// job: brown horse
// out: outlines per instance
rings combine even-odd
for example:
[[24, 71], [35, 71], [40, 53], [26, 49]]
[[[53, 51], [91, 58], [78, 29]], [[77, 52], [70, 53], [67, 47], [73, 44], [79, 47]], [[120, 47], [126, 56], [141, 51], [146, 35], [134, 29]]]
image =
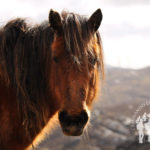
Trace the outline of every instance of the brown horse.
[[64, 134], [72, 136], [76, 136], [81, 135], [90, 118], [89, 114], [93, 99], [96, 97], [99, 74], [100, 71], [102, 78], [104, 73], [102, 49], [100, 36], [97, 30], [101, 24], [102, 16], [101, 10], [97, 9], [88, 20], [85, 16], [81, 16], [77, 14], [66, 12], [65, 11], [60, 14], [52, 10], [50, 12], [49, 17], [49, 21], [33, 27], [29, 26], [24, 20], [19, 18], [8, 22], [5, 26], [0, 29], [0, 150], [25, 150], [41, 132], [43, 128], [47, 125], [50, 119], [58, 112], [58, 118]]

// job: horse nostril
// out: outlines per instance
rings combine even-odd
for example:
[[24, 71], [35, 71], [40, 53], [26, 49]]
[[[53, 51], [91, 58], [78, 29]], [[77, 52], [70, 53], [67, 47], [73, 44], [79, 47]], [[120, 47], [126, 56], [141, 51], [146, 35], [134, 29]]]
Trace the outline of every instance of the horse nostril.
[[80, 115], [82, 121], [85, 125], [87, 123], [89, 116], [88, 118], [88, 113], [86, 111], [82, 111]]
[[68, 116], [66, 111], [62, 111], [60, 112], [59, 113], [59, 119], [61, 123], [65, 122], [67, 118], [67, 116]]

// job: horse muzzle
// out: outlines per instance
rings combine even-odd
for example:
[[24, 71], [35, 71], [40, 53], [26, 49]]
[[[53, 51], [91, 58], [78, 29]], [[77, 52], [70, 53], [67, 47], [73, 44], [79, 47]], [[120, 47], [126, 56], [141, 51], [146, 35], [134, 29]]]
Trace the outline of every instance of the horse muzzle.
[[66, 111], [63, 111], [59, 112], [59, 121], [60, 123], [64, 134], [70, 136], [78, 136], [82, 134], [85, 126], [87, 124], [89, 117], [87, 112], [86, 111], [82, 111], [80, 114], [76, 115], [69, 115]]

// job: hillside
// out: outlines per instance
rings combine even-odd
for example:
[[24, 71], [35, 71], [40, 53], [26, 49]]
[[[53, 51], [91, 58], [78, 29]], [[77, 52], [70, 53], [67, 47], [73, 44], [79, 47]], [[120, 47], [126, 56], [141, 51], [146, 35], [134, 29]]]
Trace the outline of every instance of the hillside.
[[[133, 109], [147, 100], [150, 100], [150, 67], [139, 70], [124, 69], [118, 68], [111, 68], [107, 69], [106, 74], [106, 83], [104, 87], [103, 88], [103, 94], [101, 103], [101, 107], [112, 109], [116, 112], [121, 106], [127, 106], [122, 108], [126, 109], [124, 110], [121, 109], [123, 114], [121, 115], [125, 115], [126, 113], [130, 115], [130, 111], [129, 110], [133, 108]], [[115, 109], [113, 108], [118, 108], [118, 109]]]
[[[63, 135], [59, 126], [55, 132], [51, 135], [43, 142], [39, 146], [38, 150], [74, 150], [115, 150], [150, 150], [150, 145], [146, 141], [146, 136], [144, 144], [138, 144], [137, 139], [136, 132], [131, 133], [130, 129], [132, 116], [133, 116], [138, 107], [147, 101], [150, 101], [150, 67], [139, 70], [126, 69], [109, 67], [106, 70], [106, 80], [104, 85], [102, 89], [102, 95], [96, 103], [93, 109], [91, 124], [88, 130], [85, 134], [80, 137], [68, 137]], [[145, 105], [138, 115], [142, 114], [144, 112], [150, 113], [149, 107]]]

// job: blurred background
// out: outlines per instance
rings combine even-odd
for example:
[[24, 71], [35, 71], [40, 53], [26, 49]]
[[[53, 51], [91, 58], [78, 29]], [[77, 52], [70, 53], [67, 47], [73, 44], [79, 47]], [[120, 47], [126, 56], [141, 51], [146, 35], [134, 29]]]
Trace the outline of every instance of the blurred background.
[[[49, 11], [52, 8], [60, 12], [65, 9], [84, 15], [90, 16], [97, 8], [101, 8], [103, 15], [103, 20], [99, 30], [101, 34], [103, 45], [105, 61], [106, 79], [105, 83], [102, 89], [102, 96], [97, 98], [99, 99], [93, 109], [91, 123], [86, 133], [80, 137], [67, 137], [63, 135], [59, 127], [55, 129], [53, 134], [49, 136], [39, 145], [38, 150], [50, 150], [48, 149], [57, 150], [79, 150], [83, 149], [92, 150], [149, 150], [150, 146], [147, 140], [147, 136], [145, 132], [143, 145], [138, 143], [138, 135], [137, 131], [133, 125], [135, 122], [138, 116], [143, 115], [143, 112], [150, 113], [150, 94], [150, 26], [150, 21], [149, 17], [150, 13], [150, 0], [88, 0], [32, 0], [1, 0], [0, 7], [0, 25], [4, 25], [7, 21], [17, 17], [24, 17], [31, 23], [39, 23], [45, 20], [47, 20]], [[144, 106], [139, 110], [140, 106]]]

